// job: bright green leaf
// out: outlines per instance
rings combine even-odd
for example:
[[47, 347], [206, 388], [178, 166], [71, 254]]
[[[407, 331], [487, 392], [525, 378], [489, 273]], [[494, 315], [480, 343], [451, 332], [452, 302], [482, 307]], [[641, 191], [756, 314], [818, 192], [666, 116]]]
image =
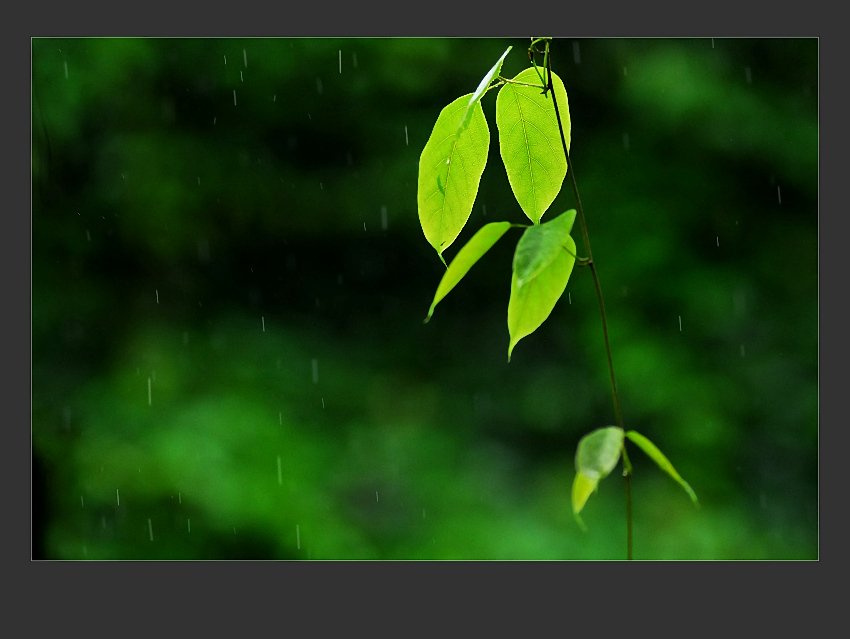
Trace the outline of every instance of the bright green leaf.
[[609, 474], [616, 465], [622, 454], [624, 433], [622, 429], [615, 426], [598, 428], [581, 438], [577, 448], [575, 463], [577, 472], [572, 487], [572, 503], [574, 516], [581, 527], [586, 529], [579, 515], [591, 493], [597, 488], [598, 482]]
[[[532, 280], [559, 255], [565, 246], [570, 246], [567, 239], [573, 226], [577, 210], [572, 209], [548, 222], [530, 227], [523, 234], [517, 245], [513, 263], [513, 270], [516, 274], [518, 286], [522, 287], [524, 283]], [[570, 249], [575, 254], [575, 246], [574, 241]]]
[[460, 125], [458, 131], [458, 135], [467, 127], [472, 116], [474, 104], [479, 103], [493, 79], [499, 75], [503, 61], [512, 48], [510, 45], [487, 74], [486, 74], [469, 100]]
[[469, 270], [504, 234], [512, 225], [508, 222], [495, 222], [486, 225], [480, 229], [476, 233], [458, 253], [442, 277], [425, 321], [429, 320], [438, 302], [442, 300], [459, 282]]
[[474, 105], [468, 127], [461, 137], [457, 132], [471, 94], [457, 99], [442, 110], [420, 157], [417, 195], [419, 218], [425, 237], [442, 258], [442, 253], [458, 236], [471, 213], [487, 158], [490, 139], [489, 129], [479, 101]]
[[670, 475], [674, 480], [678, 482], [691, 498], [695, 505], [700, 506], [696, 495], [688, 483], [681, 477], [667, 458], [651, 441], [644, 436], [632, 430], [625, 433], [625, 436], [643, 450], [659, 467]]
[[579, 472], [575, 477], [572, 487], [572, 501], [574, 517], [582, 529], [586, 531], [586, 527], [579, 515], [591, 493], [596, 489], [598, 483], [598, 479], [592, 479]]
[[[499, 133], [500, 151], [513, 192], [522, 209], [532, 222], [538, 223], [559, 192], [567, 171], [567, 164], [551, 94], [542, 95], [542, 88], [507, 83], [500, 89], [496, 103], [496, 120]], [[552, 81], [564, 130], [564, 138], [569, 150], [570, 140], [570, 122], [567, 95], [562, 80], [553, 72]], [[539, 81], [536, 71], [530, 67], [517, 75], [513, 80], [536, 85]]]
[[[508, 311], [508, 324], [510, 339], [508, 361], [515, 346], [519, 340], [535, 331], [546, 319], [565, 290], [575, 262], [575, 242], [568, 234], [565, 239], [565, 248], [533, 277], [524, 281], [520, 287], [516, 272], [512, 273], [511, 290]], [[526, 233], [536, 227], [531, 227], [525, 231]]]

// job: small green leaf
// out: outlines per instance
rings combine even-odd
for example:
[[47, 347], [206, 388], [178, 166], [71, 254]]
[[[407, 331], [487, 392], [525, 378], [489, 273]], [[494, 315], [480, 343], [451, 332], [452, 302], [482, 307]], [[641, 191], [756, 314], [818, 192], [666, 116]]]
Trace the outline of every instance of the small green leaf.
[[[556, 258], [564, 247], [568, 245], [568, 238], [576, 216], [576, 210], [572, 209], [548, 222], [530, 227], [523, 234], [517, 245], [513, 263], [513, 271], [517, 274], [518, 284], [521, 288], [525, 282], [530, 281]], [[573, 242], [571, 250], [575, 253], [575, 246]]]
[[670, 475], [674, 480], [678, 482], [691, 498], [695, 505], [700, 506], [696, 495], [688, 483], [681, 477], [667, 458], [651, 441], [644, 436], [632, 430], [625, 433], [625, 436], [643, 450], [659, 467]]
[[575, 462], [577, 471], [591, 479], [600, 480], [607, 476], [616, 465], [622, 453], [622, 448], [624, 433], [620, 427], [610, 426], [596, 429], [586, 435], [580, 440], [577, 450]]
[[472, 116], [473, 108], [475, 104], [479, 103], [493, 79], [499, 75], [503, 61], [512, 48], [510, 45], [496, 63], [484, 77], [470, 98], [460, 125], [458, 129], [458, 135], [466, 129]]
[[472, 210], [489, 150], [490, 134], [480, 101], [474, 105], [470, 121], [462, 137], [457, 133], [471, 94], [467, 94], [454, 101], [442, 110], [420, 157], [417, 195], [419, 219], [426, 238], [442, 258], [442, 253], [457, 237], [466, 223]]
[[[564, 153], [552, 97], [550, 93], [542, 95], [542, 87], [506, 83], [499, 91], [496, 103], [496, 120], [499, 133], [500, 151], [513, 192], [522, 209], [533, 223], [537, 224], [559, 192], [567, 171], [566, 157]], [[564, 138], [569, 150], [570, 140], [570, 122], [567, 95], [562, 80], [553, 72], [552, 81], [564, 130]], [[540, 81], [534, 68], [529, 68], [516, 75], [515, 81], [536, 85]]]
[[486, 225], [480, 229], [476, 233], [458, 253], [442, 277], [425, 321], [426, 323], [430, 319], [438, 302], [442, 300], [459, 282], [469, 270], [504, 234], [512, 225], [508, 222], [495, 222]]
[[577, 473], [573, 483], [572, 492], [572, 503], [574, 515], [581, 528], [586, 529], [579, 515], [591, 493], [597, 488], [598, 482], [609, 474], [616, 465], [622, 454], [624, 433], [621, 428], [614, 426], [598, 428], [580, 439], [577, 449], [575, 461]]
[[582, 529], [586, 531], [587, 529], [579, 515], [591, 493], [597, 489], [598, 480], [591, 479], [579, 472], [574, 479], [572, 487], [572, 501], [574, 517]]
[[[508, 309], [508, 325], [510, 337], [508, 361], [515, 346], [519, 340], [535, 331], [548, 317], [565, 290], [575, 262], [575, 243], [568, 234], [565, 239], [566, 248], [559, 251], [556, 256], [532, 278], [524, 280], [521, 286], [516, 271], [512, 274], [510, 299]], [[530, 231], [536, 227], [531, 227], [524, 232]]]

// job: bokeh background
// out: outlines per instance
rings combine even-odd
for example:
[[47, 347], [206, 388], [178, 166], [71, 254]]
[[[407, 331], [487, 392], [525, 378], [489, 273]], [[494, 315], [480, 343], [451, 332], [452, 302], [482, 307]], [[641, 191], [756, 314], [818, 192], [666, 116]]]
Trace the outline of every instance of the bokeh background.
[[[509, 45], [502, 73], [509, 78], [527, 66], [527, 39], [35, 39], [32, 43], [33, 95], [32, 348], [33, 558], [68, 559], [624, 559], [626, 501], [618, 471], [603, 482], [584, 510], [585, 534], [572, 518], [569, 498], [576, 444], [584, 433], [614, 421], [597, 301], [588, 270], [575, 269], [565, 295], [539, 331], [519, 342], [509, 365], [506, 316], [513, 247], [518, 235], [505, 236], [423, 323], [444, 267], [421, 233], [416, 208], [417, 160], [442, 106], [470, 91]], [[626, 425], [655, 440], [694, 488], [703, 506], [695, 510], [684, 492], [633, 447], [634, 554], [639, 559], [814, 559], [818, 557], [818, 85], [818, 45], [815, 39], [556, 39], [552, 67], [566, 83], [573, 128], [571, 152], [603, 290]], [[498, 154], [494, 93], [483, 99], [493, 144], [473, 213], [447, 259], [485, 222], [527, 222], [514, 199]], [[575, 207], [567, 180], [549, 215]]]

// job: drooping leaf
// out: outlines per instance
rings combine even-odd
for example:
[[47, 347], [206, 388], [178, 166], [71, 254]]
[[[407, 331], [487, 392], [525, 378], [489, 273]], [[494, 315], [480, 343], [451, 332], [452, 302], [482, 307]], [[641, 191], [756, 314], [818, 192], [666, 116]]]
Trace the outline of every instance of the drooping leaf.
[[420, 157], [417, 195], [419, 218], [425, 237], [442, 258], [442, 253], [458, 236], [471, 213], [487, 158], [490, 139], [489, 130], [480, 102], [474, 105], [468, 126], [461, 137], [457, 132], [471, 94], [456, 99], [442, 110]]
[[[519, 340], [535, 331], [546, 319], [565, 290], [575, 262], [576, 244], [568, 234], [565, 239], [566, 248], [559, 251], [556, 256], [531, 279], [527, 279], [520, 285], [516, 272], [512, 273], [511, 290], [508, 311], [508, 325], [510, 337], [508, 361], [515, 346]], [[530, 227], [526, 233], [536, 227]]]
[[[530, 281], [556, 258], [564, 247], [568, 245], [567, 241], [575, 219], [576, 209], [572, 209], [548, 222], [532, 226], [525, 231], [518, 242], [513, 261], [513, 271], [517, 274], [518, 286], [522, 287], [525, 282]], [[574, 244], [571, 250], [575, 253]]]
[[696, 506], [700, 506], [696, 495], [688, 483], [681, 477], [667, 458], [649, 439], [633, 430], [632, 430], [625, 433], [625, 436], [643, 450], [660, 468], [666, 472], [677, 482], [678, 482], [687, 493]]
[[439, 284], [425, 322], [429, 320], [432, 315], [437, 304], [454, 288], [470, 269], [504, 234], [512, 225], [508, 222], [494, 222], [486, 225], [480, 229], [476, 233], [459, 252], [448, 267]]
[[597, 429], [584, 436], [578, 444], [575, 461], [577, 473], [573, 483], [572, 492], [572, 503], [574, 516], [581, 527], [586, 529], [579, 515], [591, 493], [597, 488], [598, 482], [609, 474], [616, 465], [622, 453], [624, 433], [621, 428], [614, 426]]
[[[496, 103], [496, 120], [499, 133], [500, 151], [513, 192], [525, 214], [536, 224], [554, 200], [560, 189], [567, 171], [567, 165], [551, 94], [542, 95], [542, 88], [507, 83], [500, 89]], [[569, 150], [570, 140], [570, 122], [567, 95], [562, 80], [553, 72], [552, 81], [564, 130], [564, 138]], [[516, 75], [515, 81], [537, 85], [540, 81], [536, 72], [532, 67]]]
[[586, 527], [579, 514], [590, 495], [597, 487], [598, 481], [589, 478], [581, 473], [576, 474], [572, 487], [572, 501], [574, 517], [582, 529], [586, 531]]
[[458, 130], [458, 134], [462, 133], [467, 127], [471, 118], [474, 105], [479, 103], [493, 79], [498, 76], [505, 58], [512, 48], [510, 45], [496, 63], [484, 77], [473, 94], [470, 97]]

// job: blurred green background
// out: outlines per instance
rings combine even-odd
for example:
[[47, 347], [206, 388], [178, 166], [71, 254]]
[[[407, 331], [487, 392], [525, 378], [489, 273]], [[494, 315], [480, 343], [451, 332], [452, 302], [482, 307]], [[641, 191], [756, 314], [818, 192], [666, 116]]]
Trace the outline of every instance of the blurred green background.
[[[503, 75], [511, 77], [527, 66], [527, 39], [37, 39], [32, 42], [33, 97], [32, 340], [33, 557], [64, 559], [624, 559], [625, 499], [619, 471], [603, 482], [582, 513], [589, 532], [577, 527], [569, 503], [575, 447], [582, 434], [614, 421], [598, 307], [589, 271], [576, 268], [565, 295], [541, 329], [519, 343], [508, 365], [506, 316], [513, 248], [518, 234], [504, 238], [422, 324], [444, 268], [421, 232], [416, 206], [418, 157], [443, 106], [474, 88], [509, 44]], [[633, 446], [634, 556], [639, 559], [814, 559], [818, 557], [818, 310], [818, 48], [816, 39], [555, 39], [552, 68], [566, 83], [573, 129], [571, 152], [605, 300], [626, 425], [654, 440], [698, 493], [701, 510]], [[527, 222], [511, 193], [498, 152], [494, 94], [482, 102], [491, 132], [491, 152], [472, 215], [447, 260], [487, 221]], [[568, 180], [547, 216], [575, 207]]]

